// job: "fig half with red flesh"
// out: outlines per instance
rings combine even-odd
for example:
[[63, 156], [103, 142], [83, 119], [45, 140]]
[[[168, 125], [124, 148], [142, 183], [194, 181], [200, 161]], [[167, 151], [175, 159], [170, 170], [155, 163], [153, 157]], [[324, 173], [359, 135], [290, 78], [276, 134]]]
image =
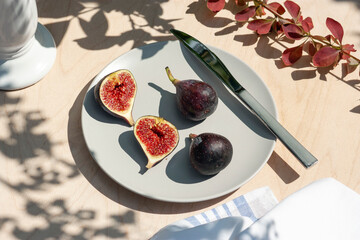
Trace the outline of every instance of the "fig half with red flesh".
[[179, 139], [179, 135], [177, 130], [175, 126], [166, 120], [160, 117], [154, 116], [143, 116], [137, 120], [134, 126], [134, 134], [145, 154], [148, 159], [148, 164], [147, 162], [146, 168], [150, 168], [170, 154], [176, 147], [178, 143]]
[[125, 69], [121, 69], [111, 73], [106, 76], [100, 81], [97, 84], [94, 89], [95, 97], [97, 101], [105, 111], [114, 116], [123, 119], [132, 126], [134, 125], [134, 121], [132, 115], [132, 110], [136, 94], [137, 88], [134, 76], [130, 71]]

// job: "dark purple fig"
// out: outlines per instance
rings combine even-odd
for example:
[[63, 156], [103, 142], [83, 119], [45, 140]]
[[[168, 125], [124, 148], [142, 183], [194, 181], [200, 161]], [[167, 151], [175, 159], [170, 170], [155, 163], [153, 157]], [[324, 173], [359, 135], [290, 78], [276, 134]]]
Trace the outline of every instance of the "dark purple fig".
[[190, 161], [192, 165], [200, 174], [205, 175], [213, 175], [218, 173], [226, 167], [228, 166], [232, 158], [233, 152], [233, 148], [231, 142], [226, 138], [218, 134], [212, 133], [203, 133], [199, 135], [191, 134], [188, 136], [192, 139], [190, 146]]
[[195, 121], [199, 121], [204, 119], [208, 117], [217, 109], [218, 99], [216, 91], [209, 84], [199, 80], [179, 80], [174, 78], [171, 73], [169, 68], [166, 66], [166, 72], [170, 80], [176, 88], [176, 94], [177, 104], [179, 109], [184, 116], [188, 119]]

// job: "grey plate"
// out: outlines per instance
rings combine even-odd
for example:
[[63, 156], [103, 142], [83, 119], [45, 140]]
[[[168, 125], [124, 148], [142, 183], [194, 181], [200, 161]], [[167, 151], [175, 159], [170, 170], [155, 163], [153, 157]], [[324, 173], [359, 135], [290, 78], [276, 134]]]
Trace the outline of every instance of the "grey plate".
[[[174, 202], [194, 202], [206, 200], [222, 196], [235, 190], [251, 179], [262, 167], [266, 163], [272, 152], [275, 144], [275, 137], [232, 95], [212, 73], [197, 60], [177, 41], [167, 41], [150, 44], [139, 48], [133, 49], [117, 58], [108, 65], [95, 77], [86, 94], [83, 104], [81, 118], [83, 134], [88, 148], [93, 158], [106, 173], [117, 182], [128, 189], [144, 196], [159, 200]], [[111, 116], [104, 111], [96, 102], [93, 95], [93, 88], [99, 80], [109, 73], [119, 69], [127, 69], [132, 72], [136, 80], [138, 87], [133, 113], [134, 120], [144, 115], [153, 115], [160, 116], [171, 122], [178, 128], [180, 140], [176, 149], [166, 158], [154, 167], [146, 171], [145, 167], [147, 160], [133, 134], [133, 129], [122, 120]], [[185, 119], [176, 108], [175, 95], [175, 88], [168, 79], [165, 70], [166, 65], [170, 68], [175, 78], [182, 79], [200, 79], [212, 85], [217, 91], [219, 98], [218, 108], [215, 113], [203, 121], [199, 122], [193, 122]], [[199, 174], [191, 167], [188, 156], [190, 141], [188, 137], [189, 133], [199, 133], [210, 132], [221, 134], [230, 140], [234, 149], [233, 159], [229, 165], [217, 175], [206, 177]], [[234, 56], [217, 48], [209, 47], [213, 52], [219, 56], [238, 81], [245, 87], [277, 118], [276, 106], [267, 86], [255, 72], [243, 62]]]

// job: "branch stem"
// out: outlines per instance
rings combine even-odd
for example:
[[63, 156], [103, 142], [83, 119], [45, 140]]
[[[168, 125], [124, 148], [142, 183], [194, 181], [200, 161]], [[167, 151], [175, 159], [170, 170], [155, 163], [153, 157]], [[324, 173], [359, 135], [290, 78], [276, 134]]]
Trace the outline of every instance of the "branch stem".
[[[313, 35], [309, 33], [307, 33], [307, 36], [313, 40], [311, 41], [317, 41], [335, 49], [337, 49], [341, 50], [342, 53], [347, 55], [354, 59], [360, 63], [360, 59], [356, 57], [351, 54], [344, 51], [343, 50], [341, 46], [337, 46], [333, 45], [329, 42], [319, 39], [315, 39]], [[266, 9], [274, 15], [275, 17], [284, 21], [289, 21], [290, 24], [290, 22], [289, 20], [283, 17], [278, 13], [269, 7], [266, 3], [261, 0], [254, 0], [254, 3], [256, 3], [260, 5], [264, 8]], [[301, 30], [305, 32], [302, 26], [298, 26], [302, 29]]]

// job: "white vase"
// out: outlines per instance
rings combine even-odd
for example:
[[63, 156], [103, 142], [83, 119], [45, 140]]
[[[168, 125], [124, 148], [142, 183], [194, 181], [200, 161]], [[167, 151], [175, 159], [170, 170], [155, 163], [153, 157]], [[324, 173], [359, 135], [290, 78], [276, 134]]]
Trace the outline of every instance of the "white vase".
[[31, 86], [43, 78], [50, 70], [56, 58], [56, 49], [54, 41], [50, 32], [42, 25], [38, 21], [38, 16], [36, 2], [35, 0], [0, 0], [0, 90], [15, 90]]
[[38, 17], [36, 4], [35, 0], [0, 0], [0, 59], [10, 59], [21, 56], [23, 54], [29, 49], [32, 43], [37, 26]]

